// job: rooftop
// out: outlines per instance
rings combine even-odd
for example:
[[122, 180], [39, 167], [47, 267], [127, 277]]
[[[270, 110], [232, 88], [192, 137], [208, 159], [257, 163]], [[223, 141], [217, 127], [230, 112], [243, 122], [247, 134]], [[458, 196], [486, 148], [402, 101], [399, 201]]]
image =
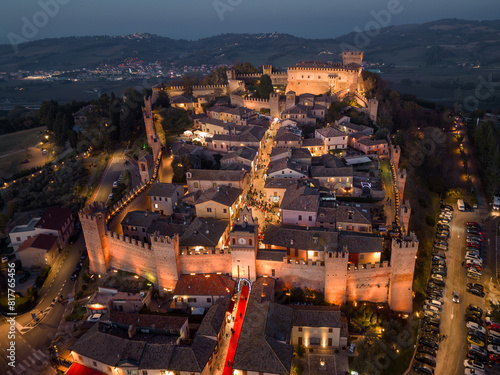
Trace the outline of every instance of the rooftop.
[[326, 138], [334, 137], [347, 136], [347, 134], [335, 128], [331, 127], [325, 127], [327, 128], [316, 129], [316, 133], [320, 134], [321, 135]]
[[161, 315], [143, 314], [124, 312], [118, 311], [111, 309], [109, 313], [110, 314], [109, 319], [111, 322], [130, 326], [131, 325], [138, 327], [145, 327], [168, 331], [177, 331], [178, 334], [181, 329], [187, 322], [188, 318], [186, 317]]
[[192, 275], [186, 274], [180, 276], [180, 277], [173, 292], [174, 296], [180, 295], [211, 296], [232, 296], [236, 283], [229, 277], [225, 275], [213, 274], [198, 274]]
[[304, 250], [324, 251], [325, 250], [334, 251], [338, 250], [339, 233], [316, 227], [308, 228], [301, 226], [281, 225], [277, 226], [273, 225], [268, 225], [263, 242], [266, 245], [271, 245], [279, 247], [289, 248], [291, 247]]
[[39, 234], [35, 236], [24, 241], [16, 251], [19, 252], [25, 249], [29, 248], [33, 248], [40, 249], [48, 251], [52, 249], [52, 247], [56, 244], [58, 237], [53, 235]]
[[212, 201], [229, 207], [233, 205], [237, 201], [241, 194], [242, 194], [243, 190], [238, 188], [232, 187], [226, 185], [222, 185], [203, 191], [200, 197], [195, 202], [196, 205], [210, 201]]
[[191, 177], [186, 178], [189, 180], [197, 180], [220, 181], [242, 181], [248, 172], [244, 170], [235, 171], [231, 170], [216, 170], [194, 169], [189, 169], [191, 170], [187, 173], [191, 173]]
[[152, 223], [160, 218], [161, 214], [157, 212], [141, 211], [129, 211], [124, 218], [121, 223], [122, 226], [125, 225], [148, 228]]
[[227, 229], [230, 221], [223, 220], [219, 220], [208, 218], [203, 218], [197, 217], [189, 226], [185, 232], [180, 238], [179, 242], [179, 246], [184, 247], [195, 246], [212, 247], [216, 247], [224, 233]]
[[361, 253], [382, 252], [383, 249], [382, 244], [382, 237], [371, 234], [364, 234], [356, 232], [348, 232], [344, 231], [340, 233], [339, 242], [341, 250], [346, 250], [352, 253]]
[[54, 230], [60, 230], [64, 225], [72, 216], [72, 212], [71, 210], [58, 207], [50, 207], [41, 218], [39, 222], [37, 223], [36, 227], [45, 229]]
[[174, 196], [178, 189], [181, 187], [183, 192], [183, 185], [177, 184], [166, 183], [156, 182], [158, 183], [153, 183], [150, 188], [147, 195], [150, 196], [170, 197]]
[[289, 210], [309, 212], [316, 212], [318, 209], [320, 197], [319, 191], [306, 185], [300, 186], [302, 184], [296, 184], [288, 187], [283, 197], [280, 207], [280, 209], [285, 210]]

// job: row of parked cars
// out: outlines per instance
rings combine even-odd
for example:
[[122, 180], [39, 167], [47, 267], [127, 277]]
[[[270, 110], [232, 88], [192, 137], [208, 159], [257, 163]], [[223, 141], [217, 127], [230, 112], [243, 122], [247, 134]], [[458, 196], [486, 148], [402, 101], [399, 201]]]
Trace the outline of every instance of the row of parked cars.
[[[500, 323], [494, 321], [491, 316], [491, 310], [486, 312], [486, 316], [485, 321], [482, 320], [483, 310], [478, 306], [470, 304], [466, 310], [465, 317], [467, 332], [468, 351], [467, 358], [464, 362], [465, 370], [465, 374], [485, 374], [486, 365], [490, 367], [495, 363], [500, 363]], [[472, 284], [473, 286], [482, 289], [481, 284]]]
[[464, 262], [467, 272], [467, 277], [477, 280], [481, 279], [482, 273], [482, 265], [483, 263], [481, 247], [482, 239], [482, 235], [481, 228], [479, 224], [475, 222], [466, 222], [466, 234], [465, 238], [466, 250]]
[[[444, 205], [443, 204], [439, 218], [432, 256], [432, 262], [431, 275], [427, 289], [427, 297], [424, 303], [424, 312], [423, 325], [421, 331], [421, 335], [418, 341], [417, 352], [415, 355], [415, 360], [412, 367], [414, 371], [426, 374], [434, 374], [439, 346], [441, 313], [444, 301], [444, 289], [446, 282], [447, 271], [446, 256], [446, 252], [448, 249], [448, 240], [451, 230], [451, 222], [453, 218], [453, 207]], [[457, 292], [453, 292], [453, 302], [460, 303], [459, 296]]]

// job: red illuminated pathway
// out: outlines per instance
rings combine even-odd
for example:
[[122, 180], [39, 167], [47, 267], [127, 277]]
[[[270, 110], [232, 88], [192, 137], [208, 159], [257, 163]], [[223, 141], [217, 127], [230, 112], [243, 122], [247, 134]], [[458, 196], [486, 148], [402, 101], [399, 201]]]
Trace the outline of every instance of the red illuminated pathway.
[[223, 375], [231, 375], [233, 362], [242, 326], [244, 320], [249, 290], [248, 285], [244, 285], [241, 292], [240, 297], [238, 304], [235, 321], [233, 326], [234, 332], [232, 335], [229, 345], [227, 353], [226, 360], [224, 367]]

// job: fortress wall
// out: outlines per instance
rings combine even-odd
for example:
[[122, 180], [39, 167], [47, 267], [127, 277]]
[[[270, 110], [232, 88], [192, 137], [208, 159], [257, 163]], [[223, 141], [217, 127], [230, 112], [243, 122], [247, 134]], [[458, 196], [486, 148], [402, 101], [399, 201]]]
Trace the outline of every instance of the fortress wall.
[[[304, 288], [305, 287], [312, 289], [323, 291], [324, 289], [324, 278], [325, 268], [322, 262], [306, 262], [302, 259], [291, 258], [289, 261], [284, 257], [282, 262], [269, 261], [263, 260], [256, 260], [257, 277], [266, 276], [273, 277], [291, 286]], [[272, 275], [274, 269], [274, 277]]]
[[373, 266], [371, 263], [367, 263], [366, 268], [361, 268], [357, 270], [351, 269], [347, 271], [347, 289], [346, 296], [348, 301], [360, 301], [383, 302], [388, 302], [388, 287], [390, 283], [391, 269], [389, 266], [387, 260], [381, 264], [377, 262]]
[[157, 282], [157, 275], [154, 254], [151, 250], [150, 245], [113, 232], [107, 232], [105, 236], [109, 247], [110, 256], [110, 267], [134, 273], [155, 283]]
[[224, 274], [232, 275], [231, 259], [231, 255], [228, 251], [223, 254], [198, 254], [200, 255], [193, 254], [189, 255], [183, 254], [179, 254], [180, 272], [181, 274], [198, 273], [213, 273], [220, 272]]

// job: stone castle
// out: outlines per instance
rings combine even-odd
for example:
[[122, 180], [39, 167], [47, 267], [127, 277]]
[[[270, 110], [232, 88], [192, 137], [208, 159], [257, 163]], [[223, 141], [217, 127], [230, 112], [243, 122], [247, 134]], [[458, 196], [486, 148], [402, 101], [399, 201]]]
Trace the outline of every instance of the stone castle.
[[[379, 262], [381, 247], [374, 247], [364, 242], [345, 245], [346, 233], [317, 228], [299, 227], [292, 229], [299, 235], [309, 240], [300, 242], [295, 236], [284, 235], [275, 242], [268, 242], [259, 247], [258, 223], [249, 209], [240, 210], [234, 222], [227, 222], [226, 230], [216, 240], [217, 246], [207, 247], [191, 239], [189, 245], [183, 244], [179, 235], [167, 236], [154, 232], [141, 241], [110, 231], [107, 224], [113, 214], [123, 207], [114, 206], [108, 211], [103, 204], [93, 204], [80, 211], [79, 215], [88, 251], [90, 273], [105, 274], [112, 268], [134, 273], [152, 282], [160, 293], [174, 289], [181, 275], [195, 273], [221, 273], [236, 279], [248, 279], [252, 282], [263, 276], [274, 278], [284, 285], [320, 290], [324, 293], [326, 302], [340, 304], [349, 301], [366, 301], [388, 303], [393, 311], [411, 312], [413, 307], [412, 288], [415, 261], [419, 243], [414, 233], [407, 233], [411, 209], [408, 200], [402, 204], [407, 172], [399, 170], [400, 148], [391, 146], [390, 155], [393, 170], [396, 207], [396, 220], [401, 229], [402, 236], [391, 239], [391, 254], [390, 261]], [[344, 64], [301, 63], [289, 68], [288, 73], [272, 73], [272, 67], [264, 65], [264, 72], [270, 75], [275, 84], [284, 84], [301, 92], [312, 90], [329, 90], [333, 92], [358, 92], [359, 78], [363, 53], [343, 53]], [[161, 145], [154, 127], [151, 111], [151, 104], [155, 99], [155, 88], [151, 100], [146, 97], [143, 111], [148, 143], [152, 147], [154, 164], [158, 164], [158, 159], [161, 155]], [[241, 98], [243, 107], [253, 103], [261, 107], [272, 105], [278, 109], [286, 107], [286, 102], [273, 93], [269, 100], [252, 99], [233, 93], [230, 98]], [[228, 72], [229, 83], [227, 87], [204, 87], [199, 90], [225, 90], [235, 78], [244, 86], [240, 78], [259, 78], [261, 76], [235, 77], [234, 72]], [[151, 170], [145, 169], [142, 185], [147, 188], [154, 179]], [[365, 253], [367, 261], [358, 262], [361, 253]]]
[[[362, 107], [367, 107], [372, 119], [376, 119], [376, 109], [379, 104], [375, 101], [367, 101], [361, 94], [363, 90], [361, 77], [363, 56], [363, 52], [344, 51], [342, 55], [342, 63], [336, 63], [313, 61], [303, 61], [287, 68], [287, 72], [273, 72], [272, 65], [264, 65], [262, 69], [264, 74], [270, 75], [273, 85], [286, 86], [286, 93], [292, 93], [297, 96], [304, 94], [322, 95], [327, 93], [338, 101], [350, 94]], [[276, 94], [271, 94], [269, 99], [254, 98], [245, 94], [246, 82], [260, 80], [261, 73], [251, 74], [238, 74], [233, 70], [227, 70], [228, 83], [223, 85], [193, 86], [193, 97], [200, 97], [211, 94], [219, 95], [230, 95], [231, 104], [259, 111], [263, 109], [269, 110], [271, 117], [279, 117], [280, 113], [290, 107], [290, 102]], [[183, 94], [186, 89], [182, 86], [165, 86], [160, 84], [153, 87], [152, 101], [155, 101], [160, 90], [166, 90], [171, 97]]]

